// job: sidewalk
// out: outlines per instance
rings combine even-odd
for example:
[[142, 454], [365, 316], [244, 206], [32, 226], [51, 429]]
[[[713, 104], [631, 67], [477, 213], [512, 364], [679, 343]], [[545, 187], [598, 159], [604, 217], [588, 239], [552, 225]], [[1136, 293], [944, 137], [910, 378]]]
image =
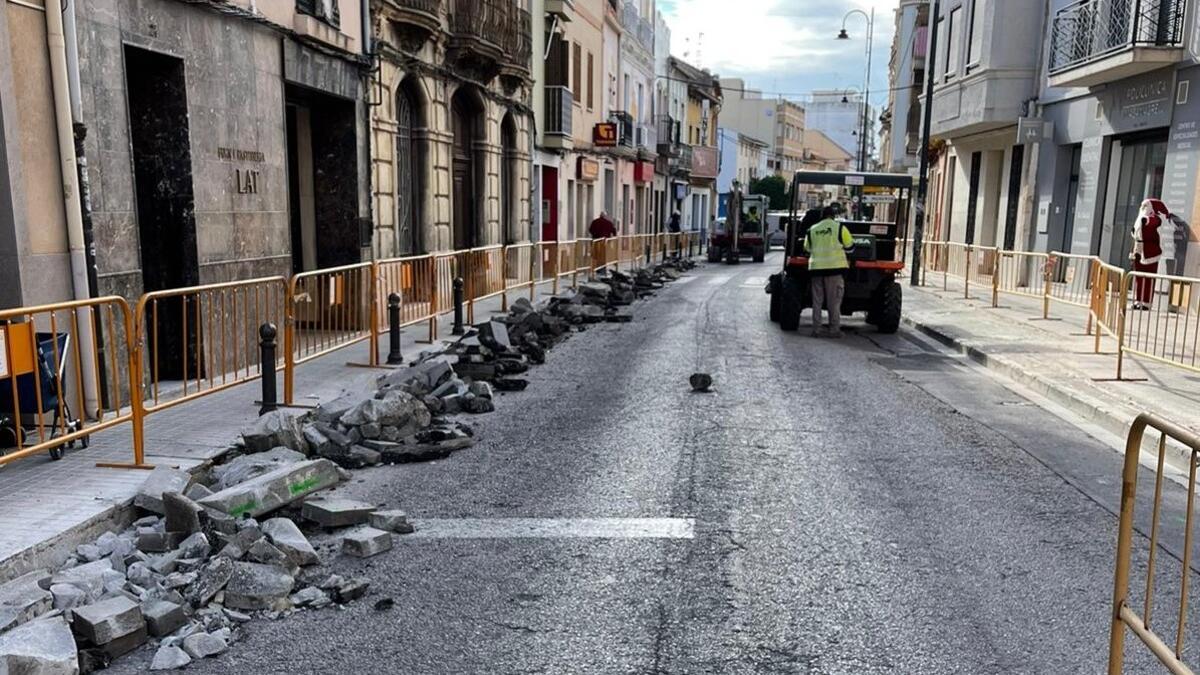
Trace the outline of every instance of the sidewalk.
[[[128, 462], [132, 460], [131, 434], [127, 425], [94, 434], [89, 449], [67, 449], [64, 459], [52, 462], [46, 454], [32, 457], [0, 467], [0, 583], [37, 567], [60, 563], [81, 543], [92, 540], [108, 528], [133, 521], [132, 498], [148, 473], [144, 470], [97, 468], [96, 462]], [[145, 421], [146, 462], [194, 469], [221, 455], [240, 436], [240, 430], [256, 418], [262, 382], [255, 380], [149, 415]], [[295, 403], [300, 406], [313, 406], [336, 397], [344, 390], [370, 390], [372, 381], [383, 371], [349, 364], [367, 364], [369, 346], [363, 341], [301, 365], [296, 370]], [[423, 342], [428, 336], [425, 323], [403, 330], [402, 353], [407, 361], [434, 345]], [[475, 322], [483, 321], [501, 308], [500, 296], [475, 303]], [[452, 315], [444, 315], [439, 322], [439, 340], [451, 339]], [[538, 285], [536, 301], [551, 296], [551, 282]], [[386, 357], [388, 336], [380, 337], [380, 355]], [[510, 293], [510, 300], [530, 296], [527, 289]], [[277, 390], [282, 392], [282, 372], [278, 374]], [[569, 279], [559, 285], [569, 287]]]
[[[905, 285], [904, 322], [1063, 407], [1119, 438], [1125, 438], [1131, 423], [1139, 413], [1151, 412], [1200, 434], [1200, 374], [1125, 355], [1123, 381], [1116, 381], [1116, 339], [1107, 336], [1101, 343], [1101, 354], [1094, 354], [1094, 337], [1085, 333], [1088, 313], [1085, 309], [1052, 302], [1049, 320], [1042, 319], [1041, 299], [1000, 293], [998, 308], [991, 308], [991, 288], [972, 285], [970, 299], [964, 299], [963, 280], [950, 276], [947, 291], [942, 288], [942, 274], [930, 273], [927, 286], [916, 288]], [[1168, 462], [1186, 471], [1187, 455], [1168, 452]]]

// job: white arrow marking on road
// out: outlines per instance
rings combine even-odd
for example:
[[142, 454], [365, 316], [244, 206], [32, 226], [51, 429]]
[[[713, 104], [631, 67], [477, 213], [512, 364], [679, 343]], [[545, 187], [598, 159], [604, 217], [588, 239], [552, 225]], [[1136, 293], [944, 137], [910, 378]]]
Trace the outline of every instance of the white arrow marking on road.
[[694, 518], [463, 518], [458, 519], [414, 519], [415, 533], [400, 538], [401, 542], [411, 539], [433, 538], [446, 539], [541, 538], [594, 538], [617, 539], [644, 538], [667, 539], [694, 539]]

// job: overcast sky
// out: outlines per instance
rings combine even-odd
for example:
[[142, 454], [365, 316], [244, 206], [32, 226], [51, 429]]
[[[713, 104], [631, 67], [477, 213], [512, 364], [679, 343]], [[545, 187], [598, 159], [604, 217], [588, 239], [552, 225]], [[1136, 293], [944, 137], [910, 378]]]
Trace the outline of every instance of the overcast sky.
[[671, 53], [725, 77], [743, 77], [749, 87], [763, 90], [765, 95], [780, 93], [789, 98], [800, 98], [812, 90], [862, 88], [865, 70], [866, 19], [855, 13], [845, 23], [852, 39], [848, 41], [835, 40], [845, 15], [851, 9], [875, 10], [871, 91], [871, 103], [877, 107], [886, 103], [887, 67], [894, 28], [894, 10], [898, 0], [709, 0], [657, 0], [671, 30]]

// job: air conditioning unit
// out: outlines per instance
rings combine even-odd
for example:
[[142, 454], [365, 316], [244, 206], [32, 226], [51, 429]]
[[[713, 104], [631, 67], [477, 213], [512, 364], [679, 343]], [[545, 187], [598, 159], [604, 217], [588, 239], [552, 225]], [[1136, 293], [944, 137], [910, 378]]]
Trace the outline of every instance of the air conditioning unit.
[[648, 129], [644, 126], [640, 125], [636, 127], [636, 145], [640, 147], [648, 147]]

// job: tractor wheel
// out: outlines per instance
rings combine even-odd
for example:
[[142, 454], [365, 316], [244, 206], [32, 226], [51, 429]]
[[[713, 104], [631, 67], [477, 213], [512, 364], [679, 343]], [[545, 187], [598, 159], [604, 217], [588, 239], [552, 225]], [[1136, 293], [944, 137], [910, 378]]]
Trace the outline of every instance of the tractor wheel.
[[770, 302], [769, 317], [772, 322], [780, 322], [780, 317], [781, 296], [782, 290], [777, 287], [769, 294]]
[[765, 256], [765, 247], [759, 247], [754, 250], [753, 255], [753, 262], [760, 263], [764, 262]]
[[786, 277], [781, 283], [778, 295], [780, 295], [779, 322], [781, 329], [788, 331], [795, 331], [799, 329], [802, 310], [799, 285], [795, 280]]
[[880, 296], [877, 307], [874, 313], [875, 323], [880, 333], [889, 334], [895, 333], [898, 329], [901, 321], [902, 303], [902, 288], [899, 283], [892, 281], [885, 285]]
[[710, 245], [707, 251], [707, 262], [720, 262], [722, 256], [722, 251], [720, 247]]

